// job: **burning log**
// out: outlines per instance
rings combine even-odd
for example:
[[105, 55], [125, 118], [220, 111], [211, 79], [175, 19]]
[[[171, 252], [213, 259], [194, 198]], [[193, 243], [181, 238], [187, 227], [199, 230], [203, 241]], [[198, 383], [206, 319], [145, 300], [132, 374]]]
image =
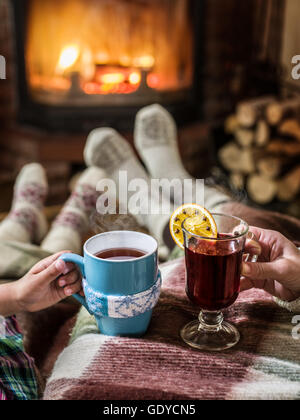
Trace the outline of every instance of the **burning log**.
[[237, 107], [237, 119], [240, 125], [244, 127], [252, 127], [256, 123], [258, 119], [264, 116], [264, 111], [267, 105], [275, 102], [275, 97], [270, 96], [263, 97], [247, 101], [240, 103]]
[[276, 102], [267, 106], [266, 111], [266, 117], [269, 124], [273, 126], [278, 125], [283, 119], [288, 117], [295, 116], [295, 114], [299, 113], [300, 109], [300, 99], [298, 96], [297, 98], [293, 98], [282, 102]]

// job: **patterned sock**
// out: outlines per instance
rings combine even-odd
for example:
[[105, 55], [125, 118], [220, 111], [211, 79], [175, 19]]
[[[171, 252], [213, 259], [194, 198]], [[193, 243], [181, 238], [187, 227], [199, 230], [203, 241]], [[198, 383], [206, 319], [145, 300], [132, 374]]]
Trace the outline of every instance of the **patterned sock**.
[[[128, 184], [137, 179], [141, 179], [145, 181], [148, 187], [149, 194], [144, 196], [144, 202], [139, 203], [141, 207], [157, 208], [166, 206], [170, 208], [170, 203], [161, 196], [150, 195], [150, 185], [151, 181], [143, 167], [138, 160], [133, 150], [127, 141], [121, 135], [111, 128], [101, 128], [92, 131], [88, 138], [84, 154], [87, 166], [93, 165], [104, 169], [109, 176], [115, 183], [118, 191], [122, 190], [119, 174], [122, 171], [126, 171]], [[160, 256], [165, 257], [169, 250], [164, 246], [163, 237], [163, 232], [169, 219], [169, 215], [153, 214], [149, 211], [142, 212], [148, 214], [137, 215], [129, 204], [128, 209], [129, 213], [133, 214], [141, 225], [146, 226], [151, 234], [156, 238], [160, 246]], [[135, 192], [127, 191], [128, 203], [130, 203]], [[122, 206], [122, 198], [119, 194], [119, 202]]]
[[43, 238], [47, 231], [47, 222], [43, 210], [44, 203], [48, 192], [48, 186], [45, 171], [41, 165], [35, 163], [24, 166], [17, 178], [14, 189], [14, 197], [11, 211], [6, 219], [0, 225], [0, 236], [1, 240], [7, 240], [27, 243], [32, 242], [39, 243]]
[[[194, 179], [188, 174], [183, 165], [178, 148], [176, 123], [170, 113], [160, 105], [151, 105], [139, 111], [136, 118], [134, 138], [135, 138], [135, 145], [140, 155], [152, 178], [167, 179], [171, 181], [175, 179], [179, 179], [183, 182], [185, 180], [193, 180], [193, 183], [185, 186], [185, 192], [191, 197], [193, 202], [197, 202], [197, 186]], [[212, 211], [219, 203], [229, 200], [228, 196], [222, 193], [215, 188], [205, 187], [205, 206]], [[177, 206], [183, 204], [182, 196], [174, 194], [172, 198]], [[203, 194], [198, 191], [198, 196], [203, 198]], [[203, 186], [201, 183], [200, 187], [202, 190]]]
[[97, 184], [101, 179], [106, 177], [104, 171], [92, 166], [86, 170], [79, 179], [73, 193], [54, 222], [49, 233], [41, 245], [43, 249], [53, 253], [59, 252], [65, 250], [69, 250], [75, 253], [81, 253], [82, 249], [82, 242], [83, 238], [88, 232], [90, 228], [90, 217], [92, 213], [96, 208], [96, 204], [99, 194], [96, 189]]

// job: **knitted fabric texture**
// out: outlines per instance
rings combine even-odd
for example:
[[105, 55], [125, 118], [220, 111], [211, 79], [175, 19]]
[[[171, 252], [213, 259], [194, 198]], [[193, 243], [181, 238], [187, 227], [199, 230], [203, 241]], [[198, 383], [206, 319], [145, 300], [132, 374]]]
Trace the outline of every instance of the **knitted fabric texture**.
[[159, 271], [157, 280], [153, 286], [145, 291], [136, 294], [124, 296], [109, 295], [105, 295], [95, 290], [87, 283], [86, 279], [83, 280], [84, 291], [85, 293], [85, 298], [91, 314], [97, 316], [101, 316], [115, 318], [128, 318], [137, 316], [150, 310], [157, 304], [160, 295], [161, 283], [161, 274]]

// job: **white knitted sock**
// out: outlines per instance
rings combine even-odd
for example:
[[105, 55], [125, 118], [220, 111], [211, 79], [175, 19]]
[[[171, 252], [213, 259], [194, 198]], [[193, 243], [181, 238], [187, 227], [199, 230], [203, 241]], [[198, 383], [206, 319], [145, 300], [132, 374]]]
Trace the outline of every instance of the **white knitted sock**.
[[[136, 118], [134, 138], [136, 147], [152, 178], [156, 178], [160, 179], [164, 178], [170, 180], [179, 179], [183, 182], [185, 180], [193, 180], [184, 186], [186, 196], [191, 197], [191, 201], [206, 206], [209, 210], [214, 210], [215, 206], [222, 202], [229, 200], [228, 196], [214, 188], [210, 187], [205, 187], [203, 198], [203, 183], [197, 184], [195, 179], [191, 177], [185, 169], [182, 162], [178, 148], [177, 137], [177, 129], [175, 121], [168, 111], [161, 106], [156, 104], [144, 108], [138, 112]], [[174, 194], [172, 198], [178, 207], [185, 201], [183, 193], [178, 195]], [[199, 197], [202, 202], [199, 202]]]
[[54, 222], [49, 233], [41, 245], [43, 249], [53, 253], [59, 252], [63, 250], [69, 250], [75, 253], [80, 253], [82, 249], [82, 240], [84, 236], [88, 231], [90, 226], [90, 217], [92, 213], [96, 208], [96, 204], [99, 194], [96, 189], [97, 184], [101, 179], [106, 177], [105, 172], [95, 167], [91, 167], [86, 170], [79, 179], [75, 188], [71, 196]]
[[[150, 232], [158, 241], [160, 246], [164, 246], [162, 236], [164, 228], [168, 222], [170, 215], [152, 214], [149, 208], [170, 208], [170, 203], [159, 195], [150, 193], [150, 180], [145, 170], [138, 160], [133, 150], [127, 141], [114, 130], [110, 128], [102, 128], [92, 131], [89, 135], [84, 153], [85, 161], [88, 166], [93, 165], [104, 169], [109, 176], [115, 183], [118, 190], [124, 188], [120, 182], [120, 173], [126, 173], [128, 184], [132, 181], [139, 179], [143, 180], [147, 184], [149, 193], [144, 196], [139, 204], [144, 210], [142, 216], [135, 213], [134, 208], [134, 204], [131, 199], [135, 193], [134, 191], [128, 191], [128, 211], [135, 216], [139, 223], [147, 227]], [[118, 197], [121, 206], [122, 204], [122, 194]], [[165, 253], [167, 249], [161, 249], [161, 254]]]
[[32, 242], [39, 243], [45, 235], [47, 231], [47, 222], [43, 210], [44, 203], [48, 192], [48, 185], [45, 171], [40, 164], [35, 163], [24, 166], [17, 178], [14, 189], [14, 197], [11, 211], [6, 219], [0, 225], [0, 240], [14, 241], [26, 243]]

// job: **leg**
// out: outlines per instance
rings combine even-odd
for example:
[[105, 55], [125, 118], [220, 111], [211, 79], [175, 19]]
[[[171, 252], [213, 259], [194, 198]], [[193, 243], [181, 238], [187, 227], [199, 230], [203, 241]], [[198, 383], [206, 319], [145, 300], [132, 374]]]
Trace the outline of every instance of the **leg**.
[[[177, 141], [177, 129], [175, 121], [168, 111], [159, 105], [153, 105], [143, 109], [137, 114], [134, 134], [135, 140], [135, 145], [149, 172], [151, 177], [160, 179], [165, 178], [170, 180], [177, 179], [183, 180], [192, 179], [183, 166], [181, 158], [179, 153]], [[205, 187], [205, 207], [214, 212], [216, 206], [223, 202], [231, 200], [229, 196], [215, 188]], [[193, 198], [193, 202], [197, 202], [196, 197], [197, 186], [194, 179], [193, 183], [190, 187], [190, 192], [186, 186], [185, 191]], [[175, 194], [173, 198], [177, 206], [183, 204], [181, 200], [179, 202]]]
[[[149, 230], [162, 246], [159, 251], [162, 258], [167, 256], [168, 250], [164, 247], [162, 235], [166, 224], [168, 223], [170, 215], [170, 202], [166, 200], [158, 194], [151, 192], [150, 184], [151, 182], [146, 172], [138, 160], [133, 150], [125, 139], [120, 136], [115, 130], [108, 128], [94, 130], [89, 136], [84, 154], [87, 166], [97, 166], [104, 169], [110, 176], [110, 177], [116, 184], [118, 189], [120, 189], [120, 181], [119, 177], [120, 171], [125, 171], [127, 176], [128, 184], [132, 181], [141, 180], [147, 188], [145, 194], [139, 203], [139, 207], [143, 209], [142, 215], [136, 215], [134, 208], [135, 203], [132, 199], [135, 193], [128, 191], [128, 211], [137, 217], [138, 222]], [[153, 214], [154, 212], [149, 210], [149, 206], [152, 209], [165, 209], [164, 214]], [[118, 199], [122, 202], [120, 195]]]
[[69, 250], [75, 253], [80, 253], [82, 249], [82, 242], [84, 235], [88, 233], [90, 226], [90, 216], [92, 212], [96, 207], [96, 204], [99, 194], [96, 189], [97, 183], [106, 175], [103, 171], [95, 167], [91, 167], [85, 171], [79, 180], [73, 193], [54, 222], [50, 231], [44, 240], [41, 245], [42, 249], [54, 253], [64, 250]]
[[14, 192], [14, 197], [11, 211], [8, 216], [0, 225], [0, 240], [7, 241], [13, 241], [25, 243], [36, 242], [40, 242], [46, 233], [47, 229], [47, 223], [42, 210], [47, 195], [48, 187], [45, 171], [39, 164], [34, 163], [25, 166], [20, 173], [16, 181]]

